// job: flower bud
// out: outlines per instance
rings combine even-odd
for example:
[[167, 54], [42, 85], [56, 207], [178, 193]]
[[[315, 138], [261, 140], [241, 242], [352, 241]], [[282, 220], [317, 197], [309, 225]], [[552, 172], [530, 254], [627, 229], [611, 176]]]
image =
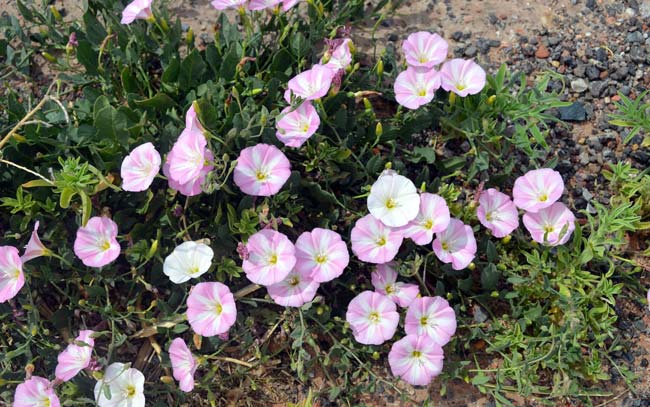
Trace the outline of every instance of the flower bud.
[[366, 112], [371, 112], [372, 110], [372, 105], [368, 99], [364, 97], [363, 100], [363, 102]]
[[172, 377], [168, 376], [161, 376], [160, 379], [161, 382], [165, 384], [173, 384], [174, 381]]
[[56, 57], [47, 52], [42, 52], [42, 54], [41, 55], [48, 61], [52, 63], [56, 63], [58, 62]]
[[374, 353], [373, 351], [372, 357], [374, 360], [378, 360], [380, 357], [380, 353], [376, 351]]
[[471, 262], [468, 267], [469, 270], [475, 270], [476, 268], [476, 266], [474, 262]]
[[381, 122], [377, 122], [375, 130], [375, 133], [378, 138], [382, 136], [383, 134], [383, 126]]
[[51, 7], [50, 5], [50, 10], [55, 20], [59, 22], [62, 21], [62, 17], [60, 13], [56, 7], [52, 5]]
[[384, 66], [383, 59], [379, 59], [376, 66], [376, 71], [378, 78], [382, 79], [381, 78], [383, 75], [384, 70]]
[[188, 46], [193, 45], [194, 41], [194, 33], [192, 28], [190, 27], [187, 32], [186, 37], [186, 43]]
[[511, 235], [507, 235], [503, 238], [502, 239], [502, 243], [507, 244], [512, 240], [512, 236]]
[[492, 105], [496, 99], [496, 95], [494, 95], [490, 96], [487, 100], [487, 104], [489, 105]]

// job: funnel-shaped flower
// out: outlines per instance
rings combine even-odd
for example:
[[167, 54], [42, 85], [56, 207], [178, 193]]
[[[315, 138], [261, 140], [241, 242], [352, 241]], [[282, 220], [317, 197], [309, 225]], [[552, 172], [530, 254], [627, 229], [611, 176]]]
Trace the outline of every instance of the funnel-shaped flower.
[[153, 17], [151, 6], [153, 0], [134, 0], [123, 10], [122, 15], [121, 24], [129, 24], [138, 19], [143, 19], [147, 20]]
[[295, 269], [319, 283], [328, 282], [340, 276], [349, 262], [349, 255], [347, 247], [339, 234], [333, 231], [320, 228], [316, 228], [309, 232], [305, 232], [300, 235], [295, 243], [296, 253], [296, 262]]
[[290, 307], [299, 307], [313, 300], [319, 286], [318, 282], [312, 280], [308, 274], [300, 272], [294, 269], [281, 282], [267, 286], [268, 293], [275, 302], [280, 305]]
[[293, 7], [302, 0], [283, 0], [282, 3], [282, 10], [285, 12], [292, 8]]
[[428, 193], [422, 193], [420, 196], [420, 202], [419, 211], [416, 217], [404, 227], [401, 230], [405, 238], [409, 238], [419, 245], [423, 245], [431, 243], [434, 233], [443, 232], [447, 227], [450, 220], [450, 213], [446, 201], [439, 195]]
[[30, 260], [42, 256], [51, 256], [51, 251], [45, 247], [38, 236], [39, 222], [36, 220], [34, 228], [27, 246], [25, 246], [25, 251], [21, 258], [21, 262], [25, 263]]
[[163, 273], [169, 277], [172, 282], [179, 284], [187, 281], [192, 278], [198, 278], [210, 268], [214, 254], [213, 250], [207, 245], [203, 243], [198, 243], [191, 241], [186, 241], [175, 248], [171, 254], [166, 257], [163, 266]]
[[479, 93], [484, 87], [486, 83], [486, 73], [481, 67], [472, 60], [457, 59], [453, 59], [445, 62], [441, 68], [440, 73], [441, 85], [444, 90], [453, 92], [462, 97]]
[[139, 146], [132, 150], [128, 156], [124, 158], [121, 166], [122, 188], [124, 191], [138, 192], [147, 190], [160, 170], [161, 164], [161, 156], [152, 143], [148, 142]]
[[290, 163], [286, 156], [275, 146], [267, 144], [258, 144], [254, 146], [245, 148], [241, 152], [234, 170], [234, 182], [245, 194], [256, 196], [270, 196], [276, 194], [286, 182], [291, 174]]
[[523, 222], [526, 228], [531, 234], [532, 237], [536, 242], [551, 246], [561, 245], [567, 242], [575, 229], [575, 216], [562, 202], [556, 202], [549, 207], [542, 209], [535, 213], [527, 212], [523, 217]]
[[436, 234], [437, 238], [433, 242], [433, 251], [440, 260], [445, 263], [452, 263], [452, 268], [456, 270], [462, 270], [472, 262], [477, 250], [476, 241], [471, 227], [463, 224], [462, 221], [452, 218], [447, 229], [444, 231]]
[[214, 0], [210, 2], [212, 3], [211, 4], [214, 8], [218, 10], [235, 9], [244, 6], [248, 0]]
[[407, 64], [412, 67], [421, 70], [429, 70], [441, 63], [446, 59], [448, 50], [448, 43], [437, 34], [422, 31], [410, 34], [402, 46], [406, 59]]
[[359, 343], [371, 345], [379, 345], [392, 338], [395, 333], [399, 320], [399, 315], [393, 302], [385, 296], [375, 292], [365, 291], [357, 295], [350, 303], [346, 315], [346, 321], [349, 323], [355, 338]]
[[253, 11], [262, 10], [275, 7], [277, 5], [283, 1], [281, 0], [250, 0], [249, 4], [248, 5], [248, 9]]
[[[350, 65], [352, 60], [352, 56], [350, 48], [351, 40], [349, 39], [345, 39], [331, 52], [329, 60], [323, 65], [335, 72], [339, 70], [344, 70]], [[323, 64], [323, 59], [321, 59], [321, 64]]]
[[[138, 369], [131, 368], [129, 364], [117, 363], [117, 362], [108, 366], [105, 371], [102, 379], [97, 382], [94, 388], [94, 394], [98, 407], [145, 407], [144, 385], [145, 377]], [[107, 394], [110, 394], [110, 399], [107, 398]], [[104, 390], [107, 386], [108, 391]]]
[[276, 126], [277, 131], [276, 135], [279, 140], [287, 146], [298, 148], [315, 133], [320, 125], [320, 117], [310, 101], [304, 102], [295, 110], [290, 106], [282, 110], [280, 120], [277, 121]]
[[392, 260], [398, 252], [403, 240], [403, 236], [399, 230], [388, 227], [378, 220], [373, 215], [369, 214], [362, 218], [358, 219], [351, 232], [351, 240], [352, 250], [357, 257], [363, 261], [378, 264], [386, 263]]
[[182, 338], [175, 338], [172, 342], [169, 348], [169, 354], [174, 378], [179, 382], [179, 388], [185, 392], [191, 392], [194, 387], [194, 374], [198, 366], [198, 362], [191, 352]]
[[373, 216], [389, 227], [400, 227], [406, 225], [417, 216], [420, 204], [420, 197], [412, 181], [405, 177], [397, 174], [393, 171], [387, 171], [379, 177], [372, 186], [367, 201], [368, 210]]
[[513, 191], [514, 204], [521, 209], [534, 213], [550, 206], [560, 198], [564, 189], [564, 184], [560, 173], [554, 170], [547, 168], [532, 170], [521, 176], [516, 179], [514, 184]]
[[120, 246], [116, 239], [118, 230], [117, 224], [110, 219], [105, 217], [91, 217], [85, 226], [78, 229], [74, 245], [74, 252], [82, 261], [84, 265], [91, 267], [102, 267], [114, 261], [120, 255]]
[[399, 104], [409, 109], [416, 109], [432, 101], [436, 91], [441, 85], [439, 73], [434, 69], [427, 71], [419, 71], [414, 68], [410, 67], [398, 75], [394, 84], [394, 89], [396, 100]]
[[413, 284], [409, 284], [401, 282], [397, 282], [397, 273], [391, 264], [382, 264], [377, 266], [376, 270], [372, 273], [371, 278], [372, 284], [375, 289], [375, 291], [386, 296], [401, 307], [408, 307], [419, 294], [419, 289], [417, 285]]
[[92, 357], [92, 353], [94, 346], [94, 340], [91, 335], [95, 332], [91, 330], [82, 330], [76, 338], [74, 343], [70, 343], [63, 352], [58, 355], [58, 363], [55, 370], [56, 378], [62, 381], [69, 381], [81, 371], [89, 366]]
[[227, 286], [218, 282], [202, 282], [194, 286], [191, 290], [187, 300], [187, 318], [193, 330], [200, 335], [208, 337], [226, 333], [236, 321], [236, 307], [234, 298], [231, 292]]
[[278, 283], [285, 279], [296, 263], [295, 248], [287, 236], [279, 232], [269, 229], [263, 229], [250, 237], [246, 245], [248, 254], [248, 258], [243, 261], [242, 267], [248, 279], [254, 283], [264, 285], [270, 285]]
[[205, 154], [207, 143], [206, 139], [202, 132], [196, 128], [191, 129], [185, 128], [179, 137], [168, 156], [169, 168], [169, 173], [171, 178], [178, 183], [183, 184], [197, 178], [204, 167], [207, 164]]
[[207, 177], [208, 173], [214, 169], [214, 166], [210, 163], [213, 161], [214, 157], [211, 151], [206, 148], [204, 152], [205, 164], [199, 173], [197, 177], [192, 179], [185, 183], [180, 183], [172, 178], [169, 168], [170, 168], [170, 162], [175, 160], [173, 151], [170, 151], [167, 156], [166, 162], [163, 166], [163, 173], [168, 179], [169, 188], [173, 189], [186, 196], [195, 196], [203, 192], [202, 187]]
[[45, 378], [37, 376], [32, 376], [31, 378], [18, 385], [15, 392], [13, 407], [60, 407], [61, 405], [59, 400], [55, 393], [50, 381]]
[[424, 386], [428, 385], [433, 379], [442, 372], [444, 355], [442, 347], [426, 336], [408, 335], [394, 343], [388, 356], [390, 368], [392, 372], [395, 376], [399, 377], [411, 385]]
[[22, 261], [16, 248], [11, 246], [0, 246], [0, 303], [4, 302], [14, 297], [20, 290], [24, 284], [25, 280], [22, 265]]
[[334, 74], [332, 70], [322, 65], [316, 64], [312, 68], [301, 73], [292, 78], [288, 83], [288, 89], [290, 92], [285, 94], [285, 99], [290, 93], [305, 100], [312, 100], [320, 98], [326, 95], [331, 85]]
[[457, 323], [454, 310], [444, 298], [438, 296], [434, 297], [426, 297], [416, 298], [410, 305], [407, 311], [405, 322], [405, 330], [408, 335], [426, 335], [441, 346], [447, 344], [456, 331]]
[[495, 237], [500, 238], [510, 234], [518, 227], [519, 223], [517, 208], [508, 195], [497, 191], [494, 187], [482, 192], [479, 199], [479, 205], [477, 209], [477, 216], [482, 225], [489, 229]]

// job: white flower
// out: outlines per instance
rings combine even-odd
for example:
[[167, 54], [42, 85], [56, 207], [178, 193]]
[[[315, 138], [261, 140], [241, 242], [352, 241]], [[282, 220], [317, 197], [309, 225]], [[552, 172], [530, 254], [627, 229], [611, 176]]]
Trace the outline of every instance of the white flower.
[[420, 203], [420, 197], [413, 183], [407, 178], [398, 174], [393, 171], [385, 171], [372, 186], [367, 202], [368, 208], [371, 214], [385, 225], [391, 227], [400, 227], [406, 225], [418, 215]]
[[197, 278], [209, 270], [214, 254], [212, 249], [204, 243], [197, 243], [192, 241], [188, 241], [177, 246], [171, 254], [166, 257], [163, 266], [163, 273], [168, 276], [173, 283], [180, 284], [193, 278]]
[[114, 363], [106, 368], [103, 379], [97, 382], [94, 389], [95, 399], [99, 407], [145, 407], [144, 385], [145, 377], [138, 369], [130, 368], [130, 364]]

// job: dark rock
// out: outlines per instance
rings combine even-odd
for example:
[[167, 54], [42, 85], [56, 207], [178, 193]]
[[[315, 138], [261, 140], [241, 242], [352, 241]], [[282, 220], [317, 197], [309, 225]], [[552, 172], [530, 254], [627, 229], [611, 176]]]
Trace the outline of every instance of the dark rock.
[[499, 20], [495, 13], [490, 13], [488, 16], [488, 20], [490, 24], [496, 25]]
[[586, 72], [587, 65], [580, 63], [579, 62], [573, 71], [573, 74], [578, 77], [584, 77]]
[[607, 83], [604, 81], [594, 81], [589, 84], [589, 90], [592, 97], [596, 98], [600, 97], [603, 93], [604, 89], [607, 87]]
[[552, 37], [548, 37], [548, 41], [549, 45], [554, 46], [560, 43], [562, 39], [560, 36], [550, 36]]
[[537, 45], [538, 43], [538, 39], [535, 37], [531, 37], [529, 41], [529, 43], [533, 45]]
[[625, 79], [628, 75], [629, 71], [627, 66], [624, 66], [619, 68], [609, 76], [614, 80], [619, 81]]
[[598, 47], [594, 53], [594, 58], [600, 62], [606, 62], [608, 58], [608, 54], [606, 50], [603, 48]]
[[626, 85], [622, 86], [621, 85], [620, 91], [623, 95], [628, 96], [629, 96], [631, 92], [631, 88], [628, 86], [624, 86]]
[[643, 35], [642, 33], [638, 31], [634, 31], [634, 32], [629, 33], [626, 38], [626, 42], [631, 43], [642, 43], [644, 40]]
[[456, 31], [451, 35], [451, 39], [455, 41], [459, 41], [462, 37], [463, 34], [462, 31]]
[[647, 359], [643, 358], [640, 363], [641, 367], [647, 367], [649, 363]]
[[475, 57], [478, 51], [476, 47], [472, 45], [470, 45], [465, 51], [465, 56], [469, 57], [470, 58]]
[[593, 11], [596, 7], [596, 0], [587, 0], [585, 4], [585, 6], [589, 9]]
[[600, 71], [597, 67], [593, 65], [590, 65], [586, 67], [585, 75], [591, 80], [594, 80], [599, 79], [600, 75]]
[[394, 42], [398, 41], [399, 38], [397, 34], [393, 33], [392, 33], [388, 35], [388, 40]]
[[390, 18], [385, 18], [387, 19], [382, 20], [380, 24], [384, 27], [390, 27], [394, 25], [394, 19]]
[[629, 55], [632, 60], [637, 63], [643, 63], [646, 59], [646, 54], [641, 46], [632, 46], [629, 52]]
[[583, 102], [574, 102], [571, 106], [561, 107], [559, 109], [560, 114], [560, 118], [565, 121], [575, 121], [573, 122], [585, 121], [587, 117], [587, 113], [584, 106]]

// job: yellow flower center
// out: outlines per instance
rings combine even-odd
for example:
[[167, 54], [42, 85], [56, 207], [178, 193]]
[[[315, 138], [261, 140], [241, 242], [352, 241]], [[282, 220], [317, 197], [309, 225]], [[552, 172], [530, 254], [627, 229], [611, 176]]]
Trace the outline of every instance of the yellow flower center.
[[422, 354], [420, 351], [416, 350], [413, 350], [415, 351], [412, 351], [411, 356], [414, 358], [419, 358], [423, 355]]
[[378, 246], [382, 246], [386, 245], [387, 242], [385, 237], [383, 236], [381, 236], [376, 242]]
[[426, 63], [427, 61], [427, 57], [425, 55], [421, 55], [418, 60], [421, 63]]
[[429, 219], [425, 221], [424, 225], [423, 225], [425, 229], [432, 229], [433, 225], [433, 221], [430, 219]]
[[369, 321], [373, 322], [374, 323], [379, 323], [380, 321], [380, 316], [378, 312], [376, 311], [372, 311], [369, 315], [368, 317]]
[[552, 233], [554, 231], [554, 227], [551, 225], [545, 225], [544, 228], [543, 227], [545, 233]]
[[262, 181], [266, 180], [268, 176], [264, 172], [260, 171], [257, 171], [256, 173], [256, 177], [258, 181]]
[[221, 314], [223, 311], [223, 306], [219, 303], [218, 302], [215, 306], [215, 310], [217, 315], [221, 315]]
[[538, 200], [541, 202], [546, 202], [548, 200], [548, 196], [547, 194], [543, 194], [539, 196]]
[[301, 125], [300, 130], [304, 133], [306, 133], [309, 129], [309, 123], [306, 123], [306, 122]]
[[195, 265], [191, 267], [190, 266], [189, 272], [190, 274], [194, 274], [199, 272], [199, 267]]
[[268, 261], [270, 265], [276, 265], [278, 261], [278, 256], [275, 254], [273, 254], [269, 259]]
[[387, 284], [384, 289], [385, 289], [386, 294], [388, 294], [389, 295], [394, 293], [395, 291], [392, 284]]
[[487, 212], [486, 215], [486, 219], [487, 221], [491, 221], [493, 220], [493, 216], [492, 212]]
[[420, 89], [418, 92], [418, 96], [421, 97], [425, 97], [427, 92], [426, 93], [426, 89]]
[[128, 398], [132, 398], [135, 395], [136, 391], [135, 386], [131, 385], [126, 386], [127, 396]]
[[420, 325], [425, 326], [428, 324], [428, 318], [425, 316], [420, 318]]
[[14, 280], [17, 280], [20, 276], [20, 271], [21, 273], [20, 269], [16, 268], [15, 270], [14, 268], [13, 274], [12, 276]]
[[395, 208], [397, 205], [394, 199], [390, 198], [386, 200], [385, 204], [386, 208], [391, 209]]
[[449, 249], [449, 245], [445, 242], [444, 241], [441, 245], [442, 249], [446, 251]]
[[108, 240], [104, 240], [101, 244], [100, 248], [101, 248], [102, 251], [106, 251], [110, 249], [111, 245], [111, 244]]
[[51, 405], [51, 399], [50, 401], [49, 397], [45, 397], [42, 401], [42, 403], [43, 407], [50, 407]]
[[467, 88], [467, 86], [463, 84], [457, 84], [456, 87], [458, 91], [461, 91]]
[[300, 282], [300, 279], [296, 276], [294, 276], [290, 279], [289, 284], [289, 285], [293, 287], [297, 286]]
[[327, 257], [324, 255], [320, 254], [318, 255], [317, 255], [315, 259], [316, 263], [321, 264], [325, 263], [327, 261]]

